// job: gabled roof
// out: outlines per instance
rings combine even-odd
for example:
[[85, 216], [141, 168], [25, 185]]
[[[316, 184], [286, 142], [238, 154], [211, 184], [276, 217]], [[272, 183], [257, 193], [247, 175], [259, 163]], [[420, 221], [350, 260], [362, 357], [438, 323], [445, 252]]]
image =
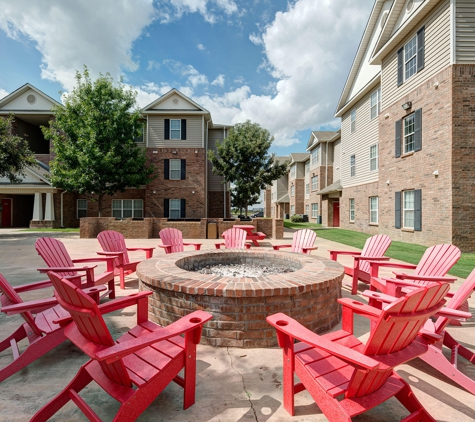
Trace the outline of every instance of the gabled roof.
[[292, 164], [305, 161], [309, 158], [309, 154], [307, 153], [291, 153], [290, 156], [290, 164]]
[[279, 198], [274, 202], [279, 203], [286, 203], [290, 202], [290, 198], [288, 193], [284, 194], [281, 198]]
[[[7, 105], [15, 100], [20, 97], [28, 91], [31, 90], [41, 97], [49, 103], [52, 103], [52, 105], [57, 105], [61, 106], [61, 103], [60, 103], [27, 82], [26, 84], [22, 86], [13, 92], [6, 96], [0, 99], [0, 112], [5, 111], [16, 111], [15, 109], [9, 108], [2, 110]], [[26, 112], [32, 112], [36, 113], [45, 112], [51, 113], [51, 107], [48, 109], [34, 109], [28, 110], [22, 109], [17, 111]]]
[[343, 188], [340, 180], [337, 180], [337, 181], [328, 186], [321, 190], [316, 192], [317, 195], [321, 195], [335, 192], [339, 192], [343, 190]]
[[318, 143], [323, 142], [327, 142], [332, 141], [338, 139], [341, 135], [340, 136], [341, 131], [339, 130], [337, 131], [312, 131], [309, 138], [307, 145], [307, 150], [311, 149], [311, 147], [316, 146]]
[[[173, 88], [165, 94], [160, 97], [159, 98], [142, 109], [142, 112], [160, 111], [161, 112], [171, 111], [175, 113], [178, 111], [183, 112], [183, 111], [190, 112], [194, 114], [209, 114], [209, 111], [205, 109], [188, 97], [179, 91], [177, 89]], [[180, 97], [185, 103], [178, 101], [174, 104], [166, 104], [167, 100], [168, 100], [174, 96]]]
[[282, 164], [290, 160], [290, 157], [288, 156], [274, 156], [273, 159], [274, 163], [277, 163]]

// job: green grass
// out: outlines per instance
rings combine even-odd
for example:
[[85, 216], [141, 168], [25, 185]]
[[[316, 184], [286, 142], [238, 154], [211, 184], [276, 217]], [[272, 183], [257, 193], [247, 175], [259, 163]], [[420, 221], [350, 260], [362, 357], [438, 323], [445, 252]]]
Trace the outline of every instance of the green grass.
[[[370, 235], [363, 233], [343, 229], [323, 228], [319, 225], [311, 223], [293, 223], [289, 220], [284, 220], [284, 227], [294, 229], [301, 229], [305, 228], [314, 229], [319, 237], [357, 248], [362, 249], [366, 240]], [[392, 241], [391, 245], [388, 250], [386, 256], [409, 263], [418, 264], [427, 247], [422, 245], [405, 243], [396, 241]], [[457, 263], [452, 268], [449, 273], [454, 276], [464, 278], [468, 276], [475, 266], [475, 253], [462, 253], [461, 257]]]
[[21, 231], [41, 232], [74, 232], [79, 233], [80, 229], [78, 228], [28, 228], [26, 229], [18, 230]]

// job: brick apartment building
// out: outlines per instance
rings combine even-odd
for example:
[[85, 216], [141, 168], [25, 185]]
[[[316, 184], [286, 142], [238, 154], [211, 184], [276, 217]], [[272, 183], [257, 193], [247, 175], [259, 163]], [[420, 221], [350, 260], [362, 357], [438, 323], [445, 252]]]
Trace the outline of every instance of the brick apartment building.
[[341, 227], [372, 234], [381, 233], [388, 234], [393, 240], [426, 245], [441, 243], [452, 243], [465, 251], [475, 251], [475, 165], [475, 21], [475, 2], [468, 0], [376, 0], [337, 108], [336, 116], [341, 118], [341, 177], [340, 212]]
[[[105, 198], [103, 217], [132, 218], [154, 217], [159, 218], [198, 219], [204, 217], [215, 218], [230, 217], [230, 202], [229, 193], [221, 178], [212, 173], [212, 166], [207, 157], [207, 150], [216, 148], [216, 141], [226, 138], [231, 126], [214, 124], [209, 112], [177, 90], [173, 89], [142, 110], [144, 121], [143, 137], [136, 140], [138, 146], [145, 149], [148, 160], [155, 165], [159, 176], [148, 185], [140, 189], [128, 189], [124, 192]], [[54, 156], [50, 143], [44, 139], [40, 126], [47, 126], [52, 117], [51, 108], [59, 103], [31, 85], [27, 84], [0, 100], [0, 116], [14, 115], [14, 133], [26, 137], [41, 166], [28, 169], [22, 183], [12, 184], [5, 178], [0, 180], [1, 217], [0, 222], [2, 227], [46, 226], [51, 227], [79, 227], [79, 218], [97, 216], [97, 203], [92, 201], [88, 197], [62, 191], [56, 188], [48, 181], [49, 163]]]

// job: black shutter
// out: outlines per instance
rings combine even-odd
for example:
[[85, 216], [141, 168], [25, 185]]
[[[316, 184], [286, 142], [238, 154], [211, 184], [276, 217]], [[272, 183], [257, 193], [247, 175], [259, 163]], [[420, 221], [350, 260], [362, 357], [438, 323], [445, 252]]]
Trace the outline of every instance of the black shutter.
[[401, 193], [402, 192], [399, 191], [395, 192], [395, 228], [400, 229], [401, 227]]
[[169, 140], [170, 138], [170, 119], [165, 119], [164, 122], [164, 138], [165, 140]]
[[414, 230], [417, 231], [422, 231], [422, 196], [420, 188], [419, 190], [414, 190]]
[[414, 118], [414, 151], [420, 151], [422, 148], [422, 109], [419, 109], [415, 111]]
[[402, 120], [399, 120], [395, 122], [395, 157], [397, 158], [401, 156], [402, 141], [401, 137], [402, 125]]
[[169, 218], [169, 199], [164, 199], [164, 218]]
[[181, 199], [180, 202], [180, 218], [186, 218], [186, 201], [185, 199]]
[[418, 72], [424, 68], [425, 56], [425, 27], [422, 27], [417, 33], [417, 70]]
[[404, 59], [403, 55], [404, 49], [404, 48], [405, 47], [400, 47], [402, 48], [398, 50], [397, 55], [398, 62], [397, 65], [397, 86], [399, 87], [403, 82]]
[[164, 159], [164, 178], [165, 180], [169, 180], [170, 170], [170, 160], [168, 159]]
[[183, 159], [181, 161], [181, 180], [185, 180], [186, 178], [186, 161], [187, 160]]
[[181, 119], [181, 140], [186, 140], [186, 119]]

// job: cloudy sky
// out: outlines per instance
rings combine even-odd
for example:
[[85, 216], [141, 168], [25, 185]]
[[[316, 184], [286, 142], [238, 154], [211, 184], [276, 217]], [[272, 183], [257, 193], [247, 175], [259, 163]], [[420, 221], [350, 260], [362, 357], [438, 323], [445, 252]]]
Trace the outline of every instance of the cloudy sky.
[[210, 111], [215, 123], [232, 124], [250, 119], [269, 130], [276, 137], [272, 151], [279, 155], [305, 151], [311, 130], [333, 130], [339, 128], [339, 121], [334, 118], [335, 109], [375, 0], [95, 0], [0, 0], [0, 99], [28, 82], [59, 101], [61, 91], [70, 91], [75, 85], [75, 73], [86, 65], [94, 77], [108, 71], [116, 81], [120, 77], [138, 92], [139, 106], [145, 106], [172, 88], [176, 88]]

